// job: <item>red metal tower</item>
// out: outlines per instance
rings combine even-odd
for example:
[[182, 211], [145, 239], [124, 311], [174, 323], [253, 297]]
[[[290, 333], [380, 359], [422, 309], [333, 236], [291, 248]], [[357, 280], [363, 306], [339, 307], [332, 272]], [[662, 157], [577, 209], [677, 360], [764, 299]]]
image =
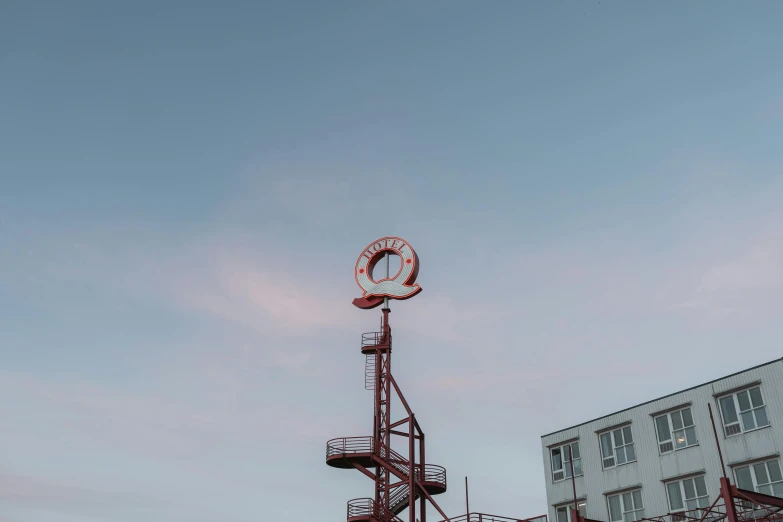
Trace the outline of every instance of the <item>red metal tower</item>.
[[[348, 502], [348, 521], [403, 522], [399, 515], [407, 509], [409, 522], [426, 522], [426, 503], [430, 502], [444, 518], [448, 518], [431, 496], [446, 492], [446, 470], [441, 466], [425, 463], [425, 436], [423, 431], [391, 372], [392, 333], [389, 321], [390, 309], [384, 307], [380, 331], [362, 334], [361, 352], [366, 355], [365, 386], [374, 391], [373, 437], [352, 437], [333, 439], [327, 442], [326, 461], [328, 465], [339, 468], [355, 468], [373, 480], [375, 485], [375, 498], [354, 499]], [[391, 401], [396, 397], [405, 409], [406, 415], [395, 422], [391, 420]], [[392, 449], [392, 435], [407, 438], [407, 457]], [[416, 500], [419, 500], [419, 517], [416, 508]]]

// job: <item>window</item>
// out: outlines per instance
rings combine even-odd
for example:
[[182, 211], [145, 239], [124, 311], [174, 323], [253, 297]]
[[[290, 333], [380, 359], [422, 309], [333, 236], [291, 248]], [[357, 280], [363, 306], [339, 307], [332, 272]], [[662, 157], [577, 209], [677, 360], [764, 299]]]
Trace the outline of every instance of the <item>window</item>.
[[573, 466], [575, 475], [578, 476], [582, 475], [581, 461], [578, 441], [558, 447], [551, 449], [553, 480], [555, 482], [571, 477], [571, 463], [569, 459], [569, 446], [574, 458]]
[[600, 439], [603, 459], [603, 465], [604, 469], [635, 461], [636, 459], [632, 435], [630, 426], [626, 426], [600, 435]]
[[692, 517], [700, 518], [702, 513], [694, 510], [701, 508], [705, 508], [710, 506], [710, 500], [707, 493], [704, 475], [694, 477], [667, 483], [666, 486], [670, 512], [685, 512]]
[[760, 387], [755, 387], [748, 390], [743, 390], [734, 394], [728, 395], [719, 399], [725, 435], [730, 436], [769, 425], [765, 407]]
[[690, 408], [685, 408], [680, 410], [668, 413], [655, 418], [655, 422], [659, 445], [659, 450], [661, 454], [666, 453], [693, 445], [697, 443], [693, 419]]
[[[557, 518], [556, 522], [572, 522], [572, 511], [574, 507], [574, 504], [571, 504], [567, 506], [557, 506], [556, 511]], [[581, 501], [576, 504], [578, 504], [579, 516], [586, 517], [586, 501]]]
[[738, 488], [783, 498], [783, 478], [781, 474], [780, 462], [777, 459], [768, 461], [736, 468], [734, 472]]
[[633, 491], [614, 495], [607, 497], [609, 512], [609, 516], [610, 522], [633, 522], [644, 518], [644, 513], [641, 495], [641, 490], [635, 490]]

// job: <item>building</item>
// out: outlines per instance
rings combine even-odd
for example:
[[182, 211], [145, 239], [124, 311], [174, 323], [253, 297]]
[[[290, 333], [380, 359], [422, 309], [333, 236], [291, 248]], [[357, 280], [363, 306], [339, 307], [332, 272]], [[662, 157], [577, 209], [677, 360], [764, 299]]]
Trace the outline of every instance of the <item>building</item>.
[[[783, 497], [780, 454], [783, 449], [783, 358], [750, 369], [543, 436], [542, 442], [549, 520], [553, 522], [571, 522], [575, 485], [579, 514], [585, 518], [611, 522], [631, 522], [642, 518], [707, 508], [720, 493], [721, 463], [710, 418], [708, 403], [712, 408], [727, 475], [738, 488]], [[570, 453], [572, 454], [575, 479], [572, 485]]]

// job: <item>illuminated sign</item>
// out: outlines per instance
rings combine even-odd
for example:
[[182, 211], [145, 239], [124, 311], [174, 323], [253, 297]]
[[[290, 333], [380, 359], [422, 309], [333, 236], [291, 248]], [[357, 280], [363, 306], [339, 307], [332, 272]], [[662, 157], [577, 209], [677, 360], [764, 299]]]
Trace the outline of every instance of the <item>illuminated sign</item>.
[[[421, 287], [415, 283], [418, 272], [418, 258], [414, 250], [405, 240], [395, 237], [385, 237], [370, 244], [360, 255], [355, 267], [355, 278], [358, 285], [363, 290], [363, 297], [354, 299], [353, 304], [359, 308], [370, 309], [378, 306], [384, 302], [384, 298], [403, 300], [412, 297], [421, 291]], [[379, 261], [383, 259], [387, 253], [398, 255], [401, 260], [401, 265], [396, 275], [387, 277], [376, 281], [372, 278], [373, 269]]]

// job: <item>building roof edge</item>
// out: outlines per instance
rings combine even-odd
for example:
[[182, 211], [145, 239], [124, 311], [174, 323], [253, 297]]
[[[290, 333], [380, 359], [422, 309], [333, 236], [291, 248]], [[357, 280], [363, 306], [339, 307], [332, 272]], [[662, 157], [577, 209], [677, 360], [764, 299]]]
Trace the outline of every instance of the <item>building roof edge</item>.
[[597, 421], [638, 407], [682, 393], [711, 384], [721, 380], [726, 379], [756, 369], [783, 361], [783, 357], [781, 357], [728, 375], [697, 385], [672, 393], [619, 410], [584, 422], [561, 429], [552, 432], [541, 436], [542, 439], [546, 437]]

